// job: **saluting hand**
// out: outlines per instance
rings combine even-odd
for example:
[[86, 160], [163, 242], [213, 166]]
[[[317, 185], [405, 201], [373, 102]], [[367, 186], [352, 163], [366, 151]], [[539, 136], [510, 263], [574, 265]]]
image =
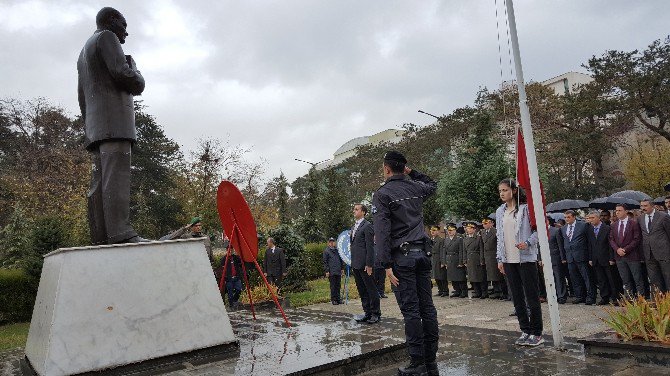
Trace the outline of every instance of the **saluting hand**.
[[399, 285], [399, 281], [397, 277], [393, 274], [392, 268], [387, 268], [386, 271], [386, 275], [389, 280], [391, 284], [397, 287]]

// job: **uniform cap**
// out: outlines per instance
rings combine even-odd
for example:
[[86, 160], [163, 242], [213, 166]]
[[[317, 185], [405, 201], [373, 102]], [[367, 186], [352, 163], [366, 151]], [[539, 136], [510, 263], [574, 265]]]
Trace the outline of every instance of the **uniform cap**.
[[433, 224], [430, 228], [430, 230], [440, 230], [440, 226], [434, 225]]
[[201, 222], [201, 218], [199, 217], [193, 217], [190, 222], [191, 226]]
[[477, 228], [477, 227], [476, 223], [471, 221], [466, 221], [468, 222], [464, 222], [463, 225], [465, 227]]
[[331, 237], [327, 240], [330, 241], [335, 241], [335, 238]]
[[486, 217], [487, 218], [483, 218], [481, 222], [483, 223], [481, 224], [492, 222], [494, 221], [490, 218]]
[[448, 223], [446, 226], [447, 229], [450, 230], [456, 230], [457, 228], [456, 224], [454, 223]]
[[385, 155], [384, 156], [384, 160], [387, 161], [393, 161], [402, 164], [406, 164], [407, 162], [406, 158], [405, 158], [400, 152], [396, 151], [391, 150], [393, 151], [387, 151]]

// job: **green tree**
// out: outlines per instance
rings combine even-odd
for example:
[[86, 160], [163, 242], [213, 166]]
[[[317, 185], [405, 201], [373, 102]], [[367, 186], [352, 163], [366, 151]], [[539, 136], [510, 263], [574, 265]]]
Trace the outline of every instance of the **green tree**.
[[288, 292], [306, 291], [307, 287], [307, 266], [306, 255], [304, 246], [305, 240], [294, 231], [292, 227], [285, 225], [281, 225], [270, 230], [268, 235], [274, 239], [277, 246], [284, 249], [287, 262], [287, 276], [282, 282], [282, 289]]
[[351, 211], [352, 203], [348, 200], [346, 184], [343, 178], [336, 170], [332, 168], [324, 171], [325, 187], [324, 191], [320, 199], [319, 211], [320, 221], [320, 226], [326, 238], [331, 237], [336, 237], [340, 232], [349, 227], [351, 220]]
[[610, 97], [616, 101], [616, 111], [612, 114], [617, 116], [617, 120], [625, 124], [630, 124], [637, 121], [645, 128], [661, 136], [670, 142], [670, 37], [666, 37], [664, 41], [658, 40], [653, 42], [643, 51], [636, 50], [627, 52], [613, 50], [607, 51], [600, 57], [593, 56], [584, 67], [593, 73], [595, 82], [602, 86]]
[[438, 184], [438, 201], [451, 219], [477, 219], [487, 215], [498, 207], [500, 203], [497, 192], [497, 186], [498, 182], [508, 176], [509, 166], [504, 156], [504, 149], [498, 140], [497, 128], [490, 113], [481, 109], [465, 112], [461, 120], [470, 125], [471, 132], [465, 143], [456, 154], [455, 167], [443, 174]]
[[177, 143], [167, 137], [162, 129], [153, 116], [145, 112], [145, 107], [139, 103], [135, 103], [135, 111], [137, 138], [133, 152], [133, 174], [131, 182], [131, 219], [136, 230], [144, 236], [152, 238], [158, 238], [168, 233], [172, 229], [179, 227], [184, 221], [181, 204], [176, 197], [177, 181], [180, 168], [183, 163], [183, 156]]
[[278, 211], [279, 219], [279, 223], [285, 225], [289, 223], [288, 208], [289, 196], [287, 190], [288, 182], [282, 171], [276, 183], [277, 195], [276, 202], [276, 206]]

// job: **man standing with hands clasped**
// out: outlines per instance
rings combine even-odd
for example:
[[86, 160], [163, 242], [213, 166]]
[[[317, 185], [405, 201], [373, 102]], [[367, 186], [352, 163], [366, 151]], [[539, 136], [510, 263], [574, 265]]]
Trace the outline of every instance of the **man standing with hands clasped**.
[[380, 298], [373, 275], [374, 255], [374, 233], [373, 226], [364, 218], [367, 213], [367, 207], [362, 204], [355, 204], [353, 212], [355, 223], [351, 231], [351, 244], [350, 248], [351, 254], [351, 265], [364, 312], [364, 314], [355, 316], [354, 319], [358, 322], [366, 322], [372, 324], [379, 322], [381, 314], [380, 307]]
[[428, 240], [424, 230], [422, 206], [424, 201], [437, 190], [437, 183], [427, 176], [406, 166], [407, 161], [403, 155], [396, 151], [390, 151], [385, 154], [383, 162], [383, 170], [386, 181], [373, 196], [373, 211], [377, 253], [381, 258], [381, 262], [393, 287], [397, 302], [404, 317], [406, 341], [411, 362], [407, 366], [399, 368], [398, 375], [438, 375], [436, 356], [438, 344], [438, 328], [437, 315], [431, 295], [431, 257]]

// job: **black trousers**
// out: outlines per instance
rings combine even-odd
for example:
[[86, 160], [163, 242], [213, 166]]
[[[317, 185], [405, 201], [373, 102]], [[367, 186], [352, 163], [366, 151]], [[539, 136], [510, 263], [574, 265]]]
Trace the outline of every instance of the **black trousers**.
[[278, 287], [280, 287], [283, 277], [282, 275], [275, 276], [275, 275], [268, 274], [266, 277], [268, 283], [272, 284]]
[[431, 259], [421, 250], [412, 250], [405, 254], [396, 255], [393, 266], [393, 273], [399, 281], [399, 285], [393, 287], [394, 293], [402, 314], [405, 326], [405, 333], [409, 356], [413, 359], [434, 363], [436, 356], [439, 334], [436, 310], [433, 303], [431, 292]]
[[568, 297], [568, 291], [566, 281], [566, 277], [564, 273], [564, 268], [560, 263], [556, 264], [552, 264], [552, 269], [553, 271], [556, 290], [557, 300], [566, 301]]
[[341, 302], [340, 293], [341, 279], [341, 275], [336, 275], [330, 274], [329, 277], [331, 302]]
[[618, 272], [623, 282], [623, 287], [626, 297], [634, 297], [636, 294], [641, 295], [645, 295], [645, 288], [643, 268], [644, 268], [640, 261], [629, 261], [621, 258], [617, 263]]
[[574, 287], [575, 297], [578, 299], [584, 299], [589, 302], [595, 302], [596, 297], [595, 284], [590, 271], [590, 267], [587, 262], [573, 262], [568, 264], [571, 282]]
[[527, 334], [539, 336], [542, 335], [543, 325], [541, 307], [539, 299], [539, 284], [538, 271], [536, 262], [527, 262], [525, 263], [504, 263], [505, 274], [508, 281], [513, 302], [521, 331]]
[[366, 315], [381, 315], [380, 306], [380, 298], [373, 276], [367, 274], [364, 269], [353, 269], [353, 272], [357, 288], [361, 301], [363, 309]]
[[611, 299], [617, 299], [618, 297], [616, 292], [614, 288], [614, 282], [613, 277], [611, 271], [610, 264], [604, 266], [598, 265], [593, 267], [596, 273], [598, 289], [600, 290], [600, 295], [602, 300], [608, 301]]
[[670, 290], [670, 260], [664, 260], [662, 261], [658, 260], [654, 257], [652, 252], [649, 260], [646, 260], [646, 266], [649, 278], [650, 283], [653, 289], [657, 290], [661, 292], [666, 292]]
[[449, 294], [449, 287], [448, 282], [445, 278], [445, 280], [437, 279], [436, 282], [438, 289], [438, 293]]
[[373, 275], [375, 280], [376, 288], [380, 296], [385, 294], [385, 290], [386, 272], [384, 268], [374, 268], [373, 271]]
[[93, 244], [110, 244], [122, 242], [137, 235], [130, 223], [130, 186], [131, 164], [131, 140], [111, 140], [102, 142], [91, 152], [94, 165], [89, 191], [87, 195], [88, 201], [88, 215], [91, 239]]

